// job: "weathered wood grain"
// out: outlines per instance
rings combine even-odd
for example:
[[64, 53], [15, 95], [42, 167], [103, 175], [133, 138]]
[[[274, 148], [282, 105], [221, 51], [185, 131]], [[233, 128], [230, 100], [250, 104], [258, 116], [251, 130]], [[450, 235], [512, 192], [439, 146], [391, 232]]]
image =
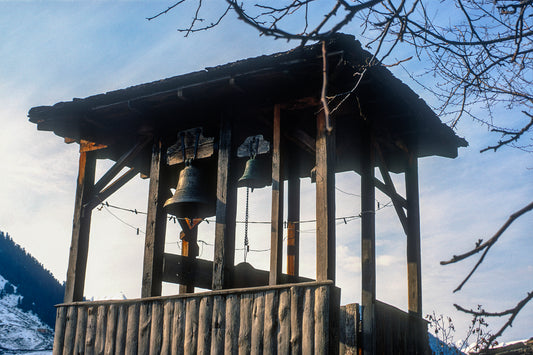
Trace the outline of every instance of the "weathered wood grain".
[[239, 337], [240, 331], [239, 322], [241, 314], [240, 307], [240, 301], [238, 295], [227, 295], [226, 298], [225, 321], [224, 348], [224, 353], [230, 355], [234, 355], [238, 354], [239, 344]]
[[200, 299], [198, 315], [198, 350], [197, 348], [199, 354], [205, 354], [209, 353], [210, 349], [211, 341], [211, 332], [213, 313], [213, 297], [204, 297]]
[[126, 345], [125, 350], [127, 355], [136, 355], [138, 350], [139, 324], [139, 313], [140, 303], [134, 303], [128, 306], [128, 311], [127, 324]]
[[173, 305], [174, 311], [172, 321], [172, 328], [171, 351], [171, 355], [182, 355], [184, 352], [186, 316], [186, 300], [184, 299], [173, 300]]
[[67, 311], [67, 307], [58, 307], [56, 311], [55, 335], [54, 340], [53, 351], [53, 355], [60, 355], [63, 353], [63, 349], [65, 333], [65, 327]]
[[75, 342], [73, 352], [75, 354], [85, 354], [85, 341], [87, 322], [87, 311], [86, 307], [79, 307], [71, 306], [77, 308], [77, 320], [76, 329]]
[[98, 306], [92, 306], [87, 309], [87, 325], [85, 343], [85, 355], [91, 355], [95, 354], [95, 346], [97, 322], [97, 318]]
[[315, 342], [315, 353], [321, 355], [327, 354], [329, 349], [329, 288], [323, 286], [317, 288], [315, 291], [314, 320], [315, 326], [314, 332], [315, 332], [314, 338]]
[[152, 305], [151, 326], [150, 331], [150, 347], [149, 354], [160, 354], [163, 334], [163, 304], [160, 302], [153, 302]]
[[128, 311], [128, 305], [118, 305], [117, 333], [116, 335], [115, 354], [126, 354], [126, 337], [127, 333]]
[[184, 353], [187, 355], [193, 355], [197, 353], [198, 331], [198, 314], [199, 302], [197, 298], [192, 298], [187, 300], [186, 305], [186, 315], [185, 320], [186, 320], [184, 340]]
[[291, 323], [290, 298], [291, 293], [290, 289], [279, 290], [279, 304], [277, 312], [278, 320], [277, 343], [277, 354], [290, 354], [291, 327]]
[[225, 343], [224, 338], [225, 334], [226, 322], [225, 316], [226, 303], [225, 296], [214, 296], [213, 304], [213, 308], [211, 330], [211, 344], [210, 353], [213, 355], [220, 355], [224, 354]]
[[117, 324], [118, 312], [117, 305], [110, 305], [107, 310], [107, 319], [105, 337], [105, 344], [104, 353], [107, 355], [113, 355], [115, 352], [116, 341], [117, 329]]
[[152, 315], [152, 306], [150, 302], [142, 302], [140, 306], [139, 319], [138, 354], [141, 355], [145, 355], [149, 354], [150, 344], [150, 335]]
[[263, 351], [263, 340], [264, 318], [264, 311], [265, 307], [264, 302], [264, 294], [265, 293], [261, 292], [254, 295], [254, 300], [252, 316], [251, 346], [251, 354], [261, 354]]
[[253, 294], [243, 294], [240, 298], [240, 309], [239, 326], [238, 349], [238, 355], [249, 355], [251, 351], [251, 338], [252, 320], [254, 305], [254, 298]]
[[271, 226], [271, 240], [270, 263], [270, 270], [269, 285], [275, 285], [279, 283], [282, 270], [283, 238], [283, 215], [284, 192], [282, 156], [281, 127], [281, 114], [279, 105], [274, 105], [273, 130], [272, 157], [272, 195]]
[[265, 292], [264, 320], [264, 329], [263, 333], [264, 337], [263, 342], [263, 354], [275, 354], [277, 349], [277, 340], [278, 326], [277, 322], [278, 314], [278, 294], [276, 290]]
[[77, 318], [77, 311], [75, 307], [68, 307], [67, 313], [65, 321], [65, 329], [63, 349], [63, 354], [72, 354], [74, 350], [75, 336], [76, 332]]
[[304, 292], [303, 316], [302, 319], [302, 354], [307, 354], [311, 355], [314, 354], [314, 338], [315, 334], [314, 327], [314, 303], [315, 299], [314, 294], [314, 289], [310, 288], [306, 288]]
[[107, 321], [106, 317], [107, 315], [107, 306], [103, 305], [98, 306], [97, 313], [97, 324], [96, 328], [95, 349], [95, 353], [99, 355], [103, 355], [105, 350], [106, 323]]
[[171, 342], [173, 331], [173, 319], [174, 305], [174, 301], [170, 300], [166, 300], [163, 305], [163, 313], [162, 334], [161, 355], [171, 355]]
[[302, 321], [303, 311], [303, 296], [304, 288], [296, 286], [292, 286], [290, 289], [290, 300], [291, 334], [290, 342], [291, 348], [291, 354], [299, 355], [302, 354], [302, 331], [303, 325]]

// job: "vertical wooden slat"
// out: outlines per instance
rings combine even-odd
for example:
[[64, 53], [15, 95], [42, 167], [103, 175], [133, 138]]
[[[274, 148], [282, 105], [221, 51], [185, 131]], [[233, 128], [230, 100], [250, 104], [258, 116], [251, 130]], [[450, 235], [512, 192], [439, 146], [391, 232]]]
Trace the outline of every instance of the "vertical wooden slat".
[[97, 313], [98, 309], [97, 306], [90, 306], [87, 310], [87, 325], [85, 341], [85, 354], [90, 355], [95, 354], [95, 342], [97, 330]]
[[376, 349], [375, 326], [375, 313], [374, 308], [376, 296], [376, 271], [375, 248], [375, 201], [374, 174], [374, 158], [371, 133], [369, 129], [364, 129], [361, 133], [361, 238], [362, 292], [361, 303], [363, 307], [363, 328], [362, 345], [364, 354], [374, 354]]
[[137, 354], [138, 349], [138, 345], [139, 319], [139, 308], [140, 308], [138, 303], [133, 303], [128, 308], [127, 326], [126, 345], [125, 350], [127, 355], [133, 355]]
[[161, 355], [171, 355], [171, 340], [173, 332], [173, 323], [174, 301], [172, 300], [166, 300], [164, 303], [163, 315], [162, 338], [161, 351]]
[[239, 306], [240, 302], [238, 295], [233, 294], [226, 296], [225, 324], [224, 345], [224, 354], [237, 354], [239, 349], [239, 336], [240, 332], [239, 321], [242, 313]]
[[120, 305], [117, 311], [118, 313], [117, 326], [116, 339], [115, 350], [116, 354], [125, 354], [126, 350], [126, 342], [128, 315], [128, 305]]
[[106, 323], [107, 310], [105, 305], [99, 305], [97, 311], [97, 327], [95, 343], [95, 353], [99, 355], [103, 355], [105, 350]]
[[140, 306], [139, 317], [139, 325], [138, 348], [138, 355], [145, 355], [149, 354], [150, 344], [150, 337], [152, 308], [150, 302], [142, 302]]
[[276, 354], [277, 346], [277, 340], [278, 326], [277, 322], [278, 318], [278, 292], [274, 290], [265, 292], [264, 319], [264, 329], [263, 352], [265, 354]]
[[408, 165], [405, 174], [407, 209], [407, 259], [408, 267], [407, 271], [408, 283], [408, 308], [410, 312], [422, 318], [421, 259], [420, 236], [419, 188], [418, 183], [418, 174], [417, 157], [413, 154], [409, 154]]
[[314, 331], [315, 333], [315, 354], [327, 354], [329, 346], [329, 287], [323, 286], [319, 286], [315, 291], [314, 319], [315, 327]]
[[281, 132], [281, 120], [280, 105], [274, 105], [273, 130], [272, 157], [272, 201], [271, 224], [271, 239], [270, 266], [269, 285], [274, 285], [278, 284], [282, 271], [283, 237], [283, 201], [284, 187], [282, 171]]
[[111, 355], [115, 353], [116, 342], [117, 328], [117, 324], [118, 312], [117, 305], [111, 304], [108, 309], [107, 314], [107, 320], [105, 338], [105, 346], [104, 353], [107, 355]]
[[242, 294], [240, 302], [239, 333], [239, 344], [238, 342], [239, 355], [246, 355], [250, 354], [251, 350], [251, 341], [252, 323], [254, 304], [254, 298], [252, 294]]
[[315, 336], [314, 327], [314, 289], [310, 287], [305, 289], [304, 294], [303, 306], [302, 333], [302, 354], [310, 355], [314, 354], [314, 334]]
[[341, 329], [344, 336], [343, 348], [343, 352], [340, 354], [353, 355], [357, 355], [357, 338], [359, 318], [359, 305], [355, 303], [346, 305], [344, 308], [344, 318], [341, 322], [341, 327], [345, 327]]
[[340, 308], [339, 319], [340, 328], [339, 339], [339, 355], [345, 355], [346, 353], [346, 339], [348, 335], [347, 335], [350, 330], [346, 323], [347, 318], [346, 311], [346, 306], [341, 306]]
[[72, 354], [74, 350], [75, 336], [76, 332], [77, 318], [77, 310], [75, 306], [68, 307], [65, 325], [65, 331], [63, 349], [63, 354]]
[[290, 342], [291, 344], [291, 353], [297, 355], [302, 354], [302, 335], [303, 325], [302, 321], [303, 311], [303, 287], [293, 286], [290, 290], [291, 297], [290, 298], [291, 305], [290, 308], [291, 316], [291, 332], [290, 330], [291, 338]]
[[335, 282], [335, 153], [335, 130], [332, 124], [333, 129], [329, 133], [326, 127], [326, 117], [322, 111], [317, 116], [316, 157], [316, 210], [317, 246], [316, 250], [317, 256], [316, 262], [317, 274], [317, 281], [331, 280]]
[[211, 346], [211, 331], [213, 312], [213, 297], [201, 297], [198, 314], [198, 340], [197, 338], [198, 346], [198, 354], [204, 354], [209, 353]]
[[145, 243], [141, 297], [161, 296], [163, 264], [163, 257], [166, 226], [166, 213], [163, 208], [165, 202], [170, 193], [168, 183], [165, 177], [165, 171], [164, 146], [160, 139], [155, 139], [152, 149], [150, 172], [150, 180], [148, 201]]
[[262, 354], [263, 350], [263, 340], [264, 318], [264, 312], [265, 308], [264, 301], [264, 292], [254, 294], [254, 300], [252, 316], [251, 348], [251, 354], [255, 355], [258, 354]]
[[77, 322], [76, 329], [75, 342], [73, 352], [75, 354], [84, 354], [85, 350], [85, 341], [87, 322], [87, 311], [85, 307], [79, 306], [77, 309]]
[[187, 355], [192, 355], [197, 353], [198, 331], [198, 303], [199, 303], [197, 298], [192, 298], [187, 300], [186, 309], [186, 314], [185, 321], [186, 321], [184, 337], [184, 353]]
[[223, 296], [218, 295], [214, 297], [212, 319], [212, 323], [211, 330], [212, 328], [211, 341], [211, 348], [210, 350], [212, 355], [220, 355], [224, 354], [225, 342], [224, 340], [226, 324], [225, 315], [226, 302]]
[[218, 157], [217, 184], [217, 194], [216, 217], [215, 238], [212, 289], [216, 290], [224, 288], [231, 283], [228, 271], [234, 265], [235, 243], [235, 229], [236, 209], [237, 191], [231, 166], [231, 144], [232, 138], [231, 125], [228, 119], [224, 118], [221, 123]]
[[288, 187], [287, 226], [287, 275], [299, 276], [299, 259], [300, 237], [300, 180], [298, 176], [298, 172], [296, 170], [297, 166], [293, 166], [298, 163], [291, 160], [290, 175], [288, 182]]
[[61, 355], [63, 352], [63, 348], [65, 333], [65, 327], [67, 312], [67, 308], [62, 306], [57, 308], [56, 313], [55, 332], [53, 350], [53, 355]]
[[158, 301], [154, 301], [152, 304], [151, 327], [150, 332], [150, 354], [161, 354], [161, 348], [163, 332], [163, 307], [162, 303]]
[[94, 184], [96, 161], [96, 157], [95, 152], [85, 152], [81, 151], [79, 161], [79, 170], [76, 193], [72, 235], [65, 289], [64, 302], [67, 303], [83, 300], [83, 295], [87, 262], [90, 228], [92, 211], [83, 207], [91, 199], [91, 191]]
[[290, 300], [291, 290], [289, 289], [279, 290], [279, 293], [278, 322], [277, 343], [277, 354], [290, 354], [291, 327], [291, 312], [290, 307], [291, 303]]
[[172, 329], [171, 352], [172, 355], [180, 355], [184, 353], [184, 341], [186, 321], [186, 302], [184, 299], [174, 300], [174, 311], [172, 321]]

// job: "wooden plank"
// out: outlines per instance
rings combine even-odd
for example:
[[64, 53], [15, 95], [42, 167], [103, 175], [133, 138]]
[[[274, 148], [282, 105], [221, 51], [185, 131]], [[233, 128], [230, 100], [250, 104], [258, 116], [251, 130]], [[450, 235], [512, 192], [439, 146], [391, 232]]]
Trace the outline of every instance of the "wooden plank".
[[140, 306], [139, 317], [139, 321], [138, 352], [139, 355], [145, 355], [149, 354], [150, 344], [150, 336], [152, 313], [152, 308], [150, 302], [142, 302]]
[[191, 298], [186, 301], [185, 331], [184, 336], [184, 354], [189, 355], [193, 355], [197, 353], [198, 331], [198, 313], [199, 303], [197, 298]]
[[97, 317], [98, 307], [94, 306], [87, 309], [87, 330], [85, 340], [85, 355], [92, 355], [96, 353], [95, 348], [95, 343], [97, 332]]
[[328, 354], [329, 346], [329, 335], [330, 331], [329, 326], [329, 287], [321, 286], [316, 289], [315, 292], [314, 320], [315, 326], [314, 333], [315, 331], [315, 354]]
[[97, 325], [95, 343], [95, 353], [99, 355], [103, 355], [105, 350], [105, 343], [107, 316], [107, 306], [103, 305], [98, 306], [97, 313]]
[[254, 301], [252, 315], [252, 319], [251, 344], [250, 353], [254, 355], [262, 354], [263, 350], [263, 340], [264, 318], [265, 305], [264, 304], [264, 294], [265, 293], [261, 292], [254, 295]]
[[91, 217], [91, 210], [85, 211], [83, 207], [90, 199], [95, 177], [96, 157], [95, 152], [81, 152], [79, 160], [79, 169], [76, 192], [72, 234], [66, 283], [65, 288], [64, 302], [67, 303], [83, 300], [83, 295], [85, 279], [89, 240]]
[[149, 354], [160, 354], [161, 350], [163, 331], [163, 306], [161, 302], [152, 302], [151, 330], [150, 328], [150, 347]]
[[172, 347], [171, 339], [172, 341], [173, 327], [174, 300], [165, 300], [163, 308], [163, 317], [162, 334], [161, 355], [170, 355]]
[[315, 334], [314, 327], [314, 300], [315, 302], [314, 289], [310, 287], [305, 289], [304, 293], [303, 306], [302, 329], [302, 354], [307, 354], [311, 355], [314, 354], [314, 338]]
[[278, 318], [277, 343], [277, 354], [289, 354], [291, 349], [290, 345], [291, 337], [291, 308], [290, 310], [291, 302], [291, 290], [289, 289], [279, 290], [279, 305], [277, 314]]
[[198, 314], [198, 346], [197, 350], [199, 354], [205, 354], [209, 353], [211, 346], [211, 336], [213, 312], [213, 297], [202, 297], [199, 302], [200, 302]]
[[344, 349], [342, 353], [346, 355], [356, 355], [358, 352], [357, 336], [358, 332], [359, 314], [359, 305], [355, 303], [345, 305], [344, 310], [344, 318], [341, 322], [341, 327], [344, 326], [344, 330], [342, 332], [344, 335], [343, 347]]
[[107, 355], [111, 355], [115, 354], [116, 339], [117, 331], [117, 327], [118, 309], [117, 305], [109, 305], [107, 312], [107, 318], [105, 338], [105, 344], [104, 353]]
[[281, 120], [280, 105], [274, 105], [273, 130], [272, 157], [272, 199], [271, 222], [271, 240], [270, 263], [270, 270], [269, 285], [274, 285], [279, 284], [282, 271], [283, 237], [283, 215], [284, 191], [282, 154], [281, 129]]
[[375, 190], [373, 182], [374, 180], [374, 159], [371, 131], [367, 128], [361, 132], [361, 241], [361, 254], [362, 300], [361, 304], [363, 308], [363, 326], [362, 345], [364, 354], [374, 354], [376, 349], [375, 326], [375, 317], [374, 306], [376, 298], [376, 268], [375, 245]]
[[55, 333], [54, 338], [53, 351], [53, 355], [61, 355], [63, 352], [63, 348], [65, 333], [65, 328], [67, 312], [67, 307], [58, 307], [56, 311]]
[[346, 306], [341, 306], [340, 308], [339, 319], [340, 326], [339, 341], [339, 355], [345, 355], [346, 353], [346, 339], [348, 335], [346, 334], [351, 333], [351, 328], [350, 330], [348, 325], [347, 327], [346, 320], [347, 317], [346, 312]]
[[235, 230], [236, 208], [237, 190], [235, 182], [235, 178], [231, 169], [232, 145], [232, 129], [229, 119], [223, 118], [221, 124], [219, 143], [217, 178], [217, 194], [216, 217], [213, 270], [212, 289], [217, 290], [225, 288], [231, 283], [229, 268], [233, 267], [234, 263], [235, 245]]
[[132, 303], [128, 308], [127, 331], [126, 337], [126, 341], [125, 354], [128, 355], [136, 355], [138, 350], [138, 343], [139, 321], [139, 311], [140, 306], [139, 303]]
[[240, 331], [239, 322], [241, 314], [240, 307], [240, 301], [238, 295], [228, 295], [226, 298], [225, 321], [224, 348], [224, 354], [238, 354], [239, 346], [239, 337]]
[[115, 354], [126, 354], [126, 341], [128, 318], [127, 320], [128, 314], [128, 305], [118, 305], [118, 311], [117, 328], [116, 335]]
[[76, 332], [77, 318], [77, 312], [76, 307], [68, 307], [67, 314], [65, 322], [65, 329], [63, 349], [63, 354], [72, 354], [74, 350], [75, 336]]
[[164, 245], [166, 228], [166, 213], [163, 208], [164, 203], [170, 192], [168, 188], [168, 183], [164, 173], [165, 167], [163, 155], [164, 149], [163, 143], [159, 140], [155, 139], [153, 145], [150, 172], [150, 179], [145, 244], [141, 297], [161, 296]]
[[253, 294], [250, 293], [246, 294], [242, 294], [240, 300], [240, 307], [238, 347], [238, 355], [249, 355], [251, 352], [251, 337], [252, 323], [254, 304], [254, 299]]
[[291, 345], [291, 353], [297, 355], [302, 354], [302, 331], [303, 327], [302, 320], [304, 304], [303, 303], [303, 287], [294, 286], [290, 288], [290, 303], [291, 301], [290, 312], [291, 312], [290, 317], [291, 331], [290, 329], [291, 339], [290, 341]]
[[263, 350], [263, 354], [269, 354], [273, 355], [276, 354], [277, 347], [278, 319], [278, 294], [277, 290], [274, 290], [265, 292], [264, 319], [264, 331]]
[[332, 124], [332, 130], [328, 132], [326, 125], [326, 117], [322, 111], [317, 116], [316, 158], [316, 209], [317, 247], [316, 249], [317, 257], [316, 261], [317, 281], [328, 280], [335, 281], [335, 153], [335, 130]]
[[77, 306], [77, 322], [76, 329], [75, 342], [74, 346], [73, 353], [78, 354], [84, 354], [85, 350], [85, 341], [87, 322], [87, 309], [82, 306]]
[[411, 153], [408, 160], [408, 165], [405, 174], [406, 191], [407, 201], [407, 256], [408, 300], [408, 308], [410, 312], [422, 318], [422, 295], [421, 272], [421, 258], [420, 235], [419, 189], [418, 184], [418, 168], [416, 155]]
[[184, 342], [186, 319], [186, 300], [184, 299], [173, 300], [174, 306], [174, 310], [172, 322], [172, 328], [171, 355], [180, 355], [184, 354]]
[[211, 346], [210, 353], [213, 355], [220, 355], [224, 354], [225, 345], [225, 341], [224, 339], [225, 335], [226, 323], [225, 316], [226, 318], [226, 302], [224, 297], [219, 295], [220, 296], [214, 296], [211, 331], [212, 329], [211, 340]]
[[291, 160], [291, 171], [288, 183], [288, 191], [287, 242], [287, 275], [298, 276], [299, 274], [299, 260], [300, 238], [300, 181], [297, 170], [298, 166], [293, 166], [298, 163]]

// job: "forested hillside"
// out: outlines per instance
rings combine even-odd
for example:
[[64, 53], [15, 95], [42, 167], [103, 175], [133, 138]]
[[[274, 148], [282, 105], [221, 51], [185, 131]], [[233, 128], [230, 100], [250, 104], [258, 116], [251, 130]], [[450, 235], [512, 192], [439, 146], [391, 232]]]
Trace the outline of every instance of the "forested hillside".
[[[25, 311], [30, 310], [40, 317], [40, 319], [53, 328], [55, 321], [55, 310], [54, 305], [62, 302], [64, 292], [64, 288], [43, 265], [12, 240], [9, 234], [0, 231], [0, 275], [13, 285], [17, 287], [17, 293], [23, 296], [19, 302], [18, 307]], [[4, 293], [8, 293], [14, 288], [7, 284], [0, 292]]]

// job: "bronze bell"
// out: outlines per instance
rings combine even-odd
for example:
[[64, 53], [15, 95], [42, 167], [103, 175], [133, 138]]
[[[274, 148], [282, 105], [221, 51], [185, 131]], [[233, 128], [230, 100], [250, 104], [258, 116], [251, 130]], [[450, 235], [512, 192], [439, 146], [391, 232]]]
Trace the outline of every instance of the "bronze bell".
[[202, 218], [214, 215], [214, 205], [208, 196], [209, 189], [207, 185], [207, 180], [202, 173], [201, 169], [192, 165], [188, 165], [180, 172], [175, 194], [165, 202], [164, 207], [168, 213], [180, 218]]
[[267, 186], [267, 182], [264, 176], [263, 170], [260, 161], [252, 157], [246, 163], [245, 170], [242, 176], [238, 181], [238, 185], [239, 187], [260, 188]]

